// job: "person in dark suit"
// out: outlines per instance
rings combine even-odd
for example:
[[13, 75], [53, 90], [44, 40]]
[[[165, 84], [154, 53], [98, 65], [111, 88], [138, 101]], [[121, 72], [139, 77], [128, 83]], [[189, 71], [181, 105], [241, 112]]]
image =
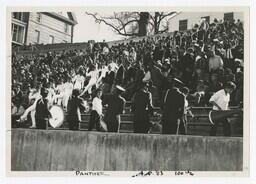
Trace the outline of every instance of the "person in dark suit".
[[150, 129], [149, 114], [153, 114], [152, 95], [148, 90], [149, 84], [147, 83], [142, 83], [141, 88], [138, 92], [136, 92], [132, 100], [132, 104], [131, 109], [134, 115], [134, 133], [148, 133], [149, 129]]
[[160, 68], [152, 64], [149, 68], [151, 76], [151, 80], [152, 80], [154, 86], [156, 87], [158, 95], [158, 102], [161, 106], [162, 104], [164, 93], [164, 77], [162, 73]]
[[125, 99], [120, 95], [126, 90], [119, 86], [117, 84], [114, 94], [106, 95], [104, 97], [104, 103], [102, 103], [107, 105], [106, 113], [104, 119], [107, 125], [107, 128], [109, 132], [119, 132], [120, 120], [120, 114], [124, 114], [123, 113], [125, 105]]
[[188, 48], [184, 55], [181, 57], [180, 64], [181, 70], [183, 74], [182, 79], [187, 86], [189, 86], [191, 81], [194, 67], [194, 61], [193, 50], [192, 48]]
[[179, 126], [184, 126], [184, 124], [180, 124], [180, 119], [182, 119], [184, 113], [185, 101], [185, 96], [179, 91], [178, 87], [181, 87], [182, 83], [182, 82], [177, 79], [173, 78], [171, 84], [170, 89], [167, 90], [165, 97], [163, 106], [162, 123], [162, 133], [165, 134], [179, 134], [180, 129], [181, 130], [186, 128], [185, 127], [181, 127]]
[[115, 78], [115, 73], [112, 69], [110, 65], [108, 67], [108, 72], [106, 74], [105, 78], [103, 78], [104, 87], [103, 88], [103, 94], [106, 94], [111, 92], [111, 88], [114, 82]]
[[85, 111], [86, 109], [83, 102], [83, 99], [79, 97], [79, 91], [78, 89], [74, 89], [72, 92], [72, 95], [68, 102], [67, 109], [67, 121], [69, 125], [69, 129], [72, 130], [78, 130], [79, 128], [79, 124], [81, 121], [81, 111]]
[[116, 85], [120, 85], [123, 84], [124, 80], [125, 69], [122, 63], [122, 60], [119, 60], [118, 62], [119, 66], [118, 70], [117, 70], [115, 82]]
[[49, 112], [48, 105], [48, 100], [46, 99], [48, 94], [48, 92], [46, 88], [41, 88], [41, 93], [40, 91], [41, 97], [42, 98], [38, 100], [36, 104], [35, 112], [35, 116], [36, 128], [39, 129], [46, 129], [48, 121], [48, 120], [51, 116], [51, 113]]

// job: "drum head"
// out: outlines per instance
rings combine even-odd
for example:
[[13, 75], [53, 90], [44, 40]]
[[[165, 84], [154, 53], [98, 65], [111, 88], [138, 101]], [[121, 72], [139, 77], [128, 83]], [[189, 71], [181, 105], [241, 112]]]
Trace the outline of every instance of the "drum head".
[[51, 107], [50, 112], [52, 116], [53, 117], [49, 119], [49, 121], [50, 125], [54, 128], [57, 128], [61, 126], [64, 120], [64, 113], [61, 107], [55, 105]]

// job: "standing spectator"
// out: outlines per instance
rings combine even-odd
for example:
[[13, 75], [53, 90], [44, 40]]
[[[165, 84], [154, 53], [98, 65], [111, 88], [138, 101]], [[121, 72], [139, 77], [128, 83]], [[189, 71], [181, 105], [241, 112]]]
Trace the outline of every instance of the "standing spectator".
[[181, 85], [182, 84], [179, 80], [175, 79], [173, 79], [171, 88], [167, 91], [165, 96], [163, 108], [162, 123], [162, 133], [165, 134], [179, 134], [180, 129], [181, 130], [185, 130], [185, 127], [180, 127], [185, 125], [184, 124], [180, 124], [180, 119], [182, 119], [184, 113], [185, 101], [185, 96], [181, 93], [177, 87]]
[[14, 98], [21, 103], [23, 99], [22, 96], [23, 96], [22, 93], [21, 88], [21, 84], [17, 84], [16, 89], [14, 92], [15, 92]]
[[180, 134], [182, 134], [186, 135], [187, 133], [187, 116], [189, 112], [189, 114], [193, 119], [194, 117], [194, 116], [190, 109], [187, 98], [187, 96], [189, 93], [189, 89], [186, 87], [182, 87], [180, 90], [180, 92], [184, 94], [185, 98], [185, 102], [184, 113], [181, 119], [180, 120]]
[[79, 91], [78, 89], [74, 89], [72, 93], [72, 97], [69, 99], [67, 107], [67, 121], [69, 125], [69, 129], [72, 130], [78, 130], [79, 128], [79, 124], [81, 121], [81, 111], [85, 111], [86, 109], [83, 102], [82, 98], [79, 97]]
[[116, 86], [116, 90], [115, 90], [114, 94], [106, 95], [104, 98], [104, 104], [108, 105], [107, 106], [106, 113], [104, 119], [107, 125], [107, 128], [109, 132], [119, 132], [120, 126], [120, 115], [123, 114], [124, 109], [125, 105], [125, 99], [121, 97], [121, 94], [125, 91], [122, 87], [118, 86]]
[[76, 74], [72, 80], [74, 85], [74, 89], [79, 89], [79, 90], [83, 89], [84, 85], [85, 78], [84, 78], [82, 69], [80, 68], [77, 74], [77, 76]]
[[115, 79], [115, 72], [113, 70], [111, 65], [108, 65], [108, 71], [106, 73], [105, 77], [103, 79], [103, 85], [104, 83], [103, 90], [103, 94], [106, 94], [111, 92], [111, 89]]
[[103, 116], [102, 111], [102, 99], [101, 101], [102, 91], [99, 89], [96, 90], [96, 95], [93, 99], [92, 104], [92, 109], [90, 117], [89, 126], [88, 130], [91, 131], [94, 127], [96, 124], [96, 130], [99, 131], [100, 131], [100, 120], [102, 117]]
[[[217, 111], [224, 110], [228, 110], [229, 103], [230, 99], [230, 94], [234, 91], [236, 87], [234, 83], [232, 82], [228, 82], [223, 89], [217, 92], [211, 97], [209, 101], [213, 106], [213, 110], [219, 110]], [[224, 136], [230, 136], [231, 134], [231, 130], [230, 125], [227, 118], [222, 118], [222, 119], [216, 122], [214, 122], [214, 124], [211, 129], [210, 134], [211, 136], [215, 136], [219, 123], [222, 123], [223, 125]]]
[[45, 88], [41, 88], [41, 92], [40, 93], [42, 97], [42, 98], [37, 101], [36, 104], [36, 110], [35, 114], [36, 128], [39, 129], [46, 129], [48, 121], [48, 120], [51, 116], [51, 114], [48, 109], [48, 100], [46, 99], [48, 94], [48, 92]]
[[220, 56], [216, 55], [214, 51], [210, 51], [209, 66], [209, 72], [214, 72], [219, 69], [223, 69], [223, 61]]
[[193, 50], [192, 48], [188, 48], [184, 55], [182, 57], [180, 61], [180, 63], [182, 70], [180, 70], [184, 73], [183, 74], [182, 78], [184, 83], [188, 86], [190, 86], [190, 83], [192, 79], [192, 75], [194, 70], [194, 61]]
[[129, 55], [130, 59], [132, 62], [136, 62], [137, 60], [137, 54], [134, 48], [135, 47], [132, 47], [130, 52]]
[[152, 94], [148, 91], [148, 83], [144, 83], [141, 85], [141, 89], [137, 92], [135, 94], [133, 98], [132, 103], [131, 109], [134, 114], [134, 133], [146, 133], [149, 131], [150, 125], [149, 118], [149, 114], [152, 114], [153, 112], [152, 98]]

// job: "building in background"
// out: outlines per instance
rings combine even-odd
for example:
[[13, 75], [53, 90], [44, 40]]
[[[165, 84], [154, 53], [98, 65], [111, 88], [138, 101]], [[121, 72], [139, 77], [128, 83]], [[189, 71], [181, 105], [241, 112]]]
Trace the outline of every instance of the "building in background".
[[234, 20], [241, 19], [239, 20], [243, 21], [243, 13], [241, 12], [179, 12], [181, 13], [177, 13], [175, 16], [168, 20], [169, 27], [168, 30], [170, 32], [178, 31], [182, 31], [190, 29], [192, 29], [195, 24], [199, 24], [200, 20], [203, 18], [205, 18], [208, 23], [212, 23], [213, 22], [215, 18], [219, 20], [230, 19], [236, 19]]
[[77, 23], [76, 17], [74, 13], [70, 12], [29, 12], [12, 12], [12, 44], [15, 45], [19, 45], [42, 44], [65, 43], [72, 43], [73, 39], [74, 27]]

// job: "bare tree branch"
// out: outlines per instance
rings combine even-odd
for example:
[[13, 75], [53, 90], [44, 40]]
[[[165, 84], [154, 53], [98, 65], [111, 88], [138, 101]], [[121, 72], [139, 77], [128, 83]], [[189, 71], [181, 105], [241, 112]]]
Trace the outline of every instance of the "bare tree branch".
[[168, 31], [168, 28], [163, 29], [165, 30], [159, 30], [158, 33], [160, 34]]
[[172, 12], [165, 14], [164, 15], [162, 11], [161, 16], [161, 18], [159, 20], [160, 23], [163, 19], [176, 13], [177, 12]]
[[[140, 25], [141, 25], [140, 19], [142, 18], [141, 15], [142, 12], [114, 12], [113, 15], [109, 16], [101, 16], [97, 13], [90, 13], [86, 12], [86, 15], [92, 16], [95, 20], [96, 23], [103, 23], [108, 26], [112, 28], [117, 34], [124, 36], [139, 36], [140, 29], [141, 29]], [[146, 12], [149, 16], [148, 21], [146, 24], [149, 26], [147, 31], [145, 31], [149, 33], [151, 32], [154, 34], [162, 33], [168, 31], [168, 22], [167, 17], [169, 17], [175, 14], [177, 12]]]
[[[101, 23], [103, 22], [104, 24], [109, 26], [115, 31], [119, 34], [123, 36], [136, 36], [139, 34], [135, 33], [126, 33], [125, 27], [129, 24], [133, 22], [135, 22], [138, 20], [133, 20], [129, 21], [124, 24], [123, 22], [122, 25], [124, 26], [116, 26], [112, 24], [114, 23], [111, 23], [105, 20], [108, 20], [106, 19], [112, 20], [117, 19], [115, 20], [122, 21], [115, 18], [111, 17], [98, 18], [97, 15], [97, 13], [93, 14], [93, 13], [84, 12], [88, 15], [91, 16], [95, 19], [95, 22], [100, 24]], [[121, 31], [124, 30], [124, 32]]]

